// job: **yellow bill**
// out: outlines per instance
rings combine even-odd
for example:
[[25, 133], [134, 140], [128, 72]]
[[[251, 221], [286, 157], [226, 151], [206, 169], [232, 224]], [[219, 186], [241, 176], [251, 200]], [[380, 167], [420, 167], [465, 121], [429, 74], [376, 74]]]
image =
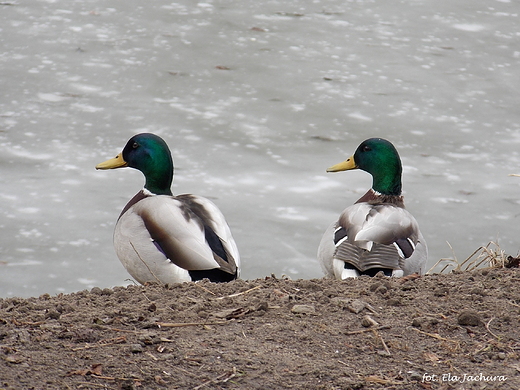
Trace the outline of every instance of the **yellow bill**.
[[346, 160], [331, 167], [327, 169], [327, 172], [337, 172], [355, 169], [359, 168], [358, 167], [354, 160], [354, 156], [351, 156]]
[[127, 162], [123, 159], [122, 153], [120, 153], [115, 157], [113, 158], [103, 162], [96, 165], [96, 169], [102, 170], [119, 168], [127, 166]]

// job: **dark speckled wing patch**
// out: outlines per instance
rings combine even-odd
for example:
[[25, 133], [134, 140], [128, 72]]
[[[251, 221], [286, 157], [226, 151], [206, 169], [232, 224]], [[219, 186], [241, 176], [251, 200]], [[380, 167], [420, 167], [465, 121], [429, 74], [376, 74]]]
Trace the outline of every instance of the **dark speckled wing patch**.
[[415, 250], [415, 245], [411, 239], [409, 238], [405, 238], [407, 239], [399, 239], [394, 242], [394, 244], [398, 250], [400, 255], [404, 258], [408, 258], [412, 255]]
[[337, 248], [344, 240], [348, 239], [348, 237], [346, 229], [340, 226], [341, 227], [337, 227], [334, 232], [334, 243]]

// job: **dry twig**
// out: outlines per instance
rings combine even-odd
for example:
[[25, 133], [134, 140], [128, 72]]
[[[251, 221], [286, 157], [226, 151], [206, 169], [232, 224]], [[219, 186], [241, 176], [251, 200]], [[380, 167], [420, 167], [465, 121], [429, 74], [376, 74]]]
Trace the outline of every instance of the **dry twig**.
[[384, 348], [387, 355], [390, 356], [391, 354], [391, 353], [388, 347], [383, 338], [377, 331], [378, 330], [373, 329], [373, 331], [374, 335], [378, 337], [380, 340]]
[[122, 329], [118, 328], [108, 328], [112, 331], [119, 332], [124, 332], [137, 334], [144, 333], [143, 331], [131, 330]]
[[194, 287], [195, 286], [205, 291], [206, 292], [210, 293], [210, 294], [214, 296], [217, 295], [208, 289], [202, 286], [197, 283], [194, 283]]
[[82, 385], [85, 385], [85, 387], [99, 387], [105, 389], [116, 389], [112, 387], [107, 387], [107, 385], [105, 384], [99, 384], [91, 382], [78, 382], [78, 389], [82, 389], [84, 386]]
[[489, 333], [498, 340], [500, 340], [500, 338], [495, 334], [491, 331], [489, 327], [491, 322], [496, 318], [494, 317], [492, 317], [485, 325], [486, 328]]
[[[222, 382], [226, 382], [236, 376], [236, 367], [233, 367], [233, 371], [225, 373], [220, 375], [215, 378], [205, 382], [198, 386], [193, 389], [194, 390], [198, 390], [212, 383]], [[225, 376], [229, 376], [225, 379], [221, 379], [227, 377]]]
[[382, 330], [391, 328], [391, 326], [387, 325], [383, 325], [385, 326], [380, 326], [376, 328], [372, 329], [365, 329], [354, 331], [347, 332], [344, 334], [349, 335], [353, 335], [360, 334], [373, 331], [376, 330]]
[[218, 325], [225, 324], [228, 322], [224, 321], [219, 321], [221, 322], [204, 322], [184, 323], [175, 323], [157, 322], [156, 324], [159, 328], [163, 327], [167, 328], [170, 327], [180, 327], [195, 326]]
[[372, 375], [364, 378], [365, 381], [368, 382], [386, 385], [402, 385], [403, 383], [404, 382], [400, 382], [384, 379], [377, 376]]
[[258, 289], [262, 287], [262, 286], [259, 285], [243, 292], [237, 293], [222, 297], [216, 298], [217, 299], [222, 300], [220, 299], [230, 298], [238, 296], [249, 293], [250, 292]]
[[439, 340], [453, 343], [457, 345], [459, 345], [459, 342], [456, 340], [448, 339], [441, 336], [437, 334], [430, 333], [422, 331], [416, 328], [412, 327], [411, 329], [412, 329], [420, 333], [428, 336]]

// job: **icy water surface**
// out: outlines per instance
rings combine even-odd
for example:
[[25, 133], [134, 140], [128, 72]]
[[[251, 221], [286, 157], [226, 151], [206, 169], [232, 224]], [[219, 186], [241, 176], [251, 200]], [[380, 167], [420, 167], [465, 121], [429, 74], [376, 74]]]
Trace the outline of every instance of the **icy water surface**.
[[353, 203], [371, 184], [370, 176], [362, 171], [326, 174], [324, 169], [348, 157], [363, 139], [381, 135], [398, 146], [404, 165], [403, 185], [408, 209], [417, 217], [430, 248], [430, 264], [454, 254], [462, 260], [480, 246], [496, 239], [507, 253], [517, 254], [520, 247], [520, 180], [507, 174], [520, 171], [520, 53], [519, 2], [504, 0], [398, 1], [153, 1], [28, 1], [3, 2], [0, 9], [0, 296], [28, 296], [126, 284], [129, 277], [117, 259], [112, 246], [112, 232], [116, 218], [127, 201], [143, 186], [143, 176], [135, 170], [95, 171], [94, 165], [118, 153], [132, 134], [145, 131], [159, 134], [169, 143], [177, 166], [173, 192], [198, 194], [212, 198], [226, 215], [242, 255], [242, 278], [261, 278], [272, 273], [297, 278], [314, 278], [323, 276], [314, 255], [323, 232], [345, 206]]

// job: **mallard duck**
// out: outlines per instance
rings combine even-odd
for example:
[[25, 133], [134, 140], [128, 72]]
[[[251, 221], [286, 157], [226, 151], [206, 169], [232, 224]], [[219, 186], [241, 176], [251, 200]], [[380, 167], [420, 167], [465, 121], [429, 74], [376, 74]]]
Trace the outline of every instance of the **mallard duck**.
[[363, 275], [373, 276], [381, 270], [385, 275], [398, 277], [415, 273], [424, 274], [427, 257], [427, 246], [415, 218], [405, 209], [401, 189], [402, 185], [401, 181], [402, 167], [398, 152], [389, 141], [379, 138], [370, 138], [361, 143], [353, 155], [343, 162], [328, 168], [326, 172], [336, 172], [355, 169], [361, 169], [371, 174], [373, 178], [372, 188], [353, 205], [346, 208], [340, 215], [338, 221], [333, 223], [326, 231], [320, 243], [318, 251], [318, 259], [326, 276], [341, 279]]
[[143, 133], [134, 136], [128, 141], [122, 152], [114, 158], [99, 164], [95, 167], [102, 170], [129, 167], [142, 171], [145, 177], [145, 186], [125, 206], [116, 223], [113, 240], [117, 256], [133, 278], [142, 284], [149, 282], [171, 283], [200, 280], [206, 278], [214, 282], [226, 282], [237, 278], [239, 274], [240, 260], [238, 250], [226, 220], [215, 204], [204, 197], [188, 194], [173, 196], [171, 189], [174, 170], [173, 161], [169, 148], [163, 139], [156, 135], [148, 133]]

